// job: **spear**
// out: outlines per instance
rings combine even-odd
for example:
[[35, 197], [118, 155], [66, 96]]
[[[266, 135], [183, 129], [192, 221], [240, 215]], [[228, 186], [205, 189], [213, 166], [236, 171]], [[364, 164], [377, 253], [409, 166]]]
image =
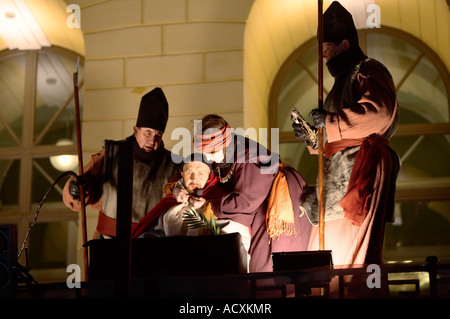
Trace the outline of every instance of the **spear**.
[[[75, 114], [76, 118], [77, 144], [78, 154], [78, 158], [79, 176], [83, 176], [84, 173], [83, 168], [82, 147], [81, 136], [80, 111], [79, 101], [78, 84], [78, 80], [79, 62], [80, 58], [78, 57], [77, 61], [76, 72], [73, 74], [74, 90]], [[80, 182], [80, 191], [81, 213], [82, 228], [83, 244], [84, 264], [85, 276], [85, 280], [88, 281], [88, 247], [85, 245], [87, 241], [86, 215], [85, 206], [84, 189]]]
[[[323, 129], [321, 126], [318, 130], [318, 143], [319, 147], [318, 152], [318, 197], [319, 219], [319, 250], [324, 250], [325, 245], [324, 234], [324, 204], [323, 181], [323, 169], [324, 165], [323, 146]], [[323, 108], [323, 0], [318, 0], [318, 107], [321, 111]]]

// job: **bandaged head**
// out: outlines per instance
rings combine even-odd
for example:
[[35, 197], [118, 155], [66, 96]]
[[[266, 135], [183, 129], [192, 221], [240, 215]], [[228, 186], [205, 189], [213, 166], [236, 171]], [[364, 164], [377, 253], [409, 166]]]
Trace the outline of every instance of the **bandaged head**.
[[231, 128], [225, 120], [219, 116], [215, 115], [208, 115], [202, 119], [201, 126], [196, 128], [196, 131], [194, 137], [194, 142], [195, 148], [203, 153], [215, 153], [220, 151], [229, 146], [232, 140]]

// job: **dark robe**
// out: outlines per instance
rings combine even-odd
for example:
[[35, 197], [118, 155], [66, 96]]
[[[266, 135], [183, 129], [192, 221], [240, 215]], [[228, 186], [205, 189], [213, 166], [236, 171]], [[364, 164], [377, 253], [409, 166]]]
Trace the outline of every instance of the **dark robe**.
[[305, 216], [300, 216], [300, 200], [306, 183], [297, 171], [287, 166], [284, 170], [288, 183], [294, 211], [294, 223], [297, 235], [289, 237], [284, 235], [276, 239], [270, 239], [266, 227], [266, 215], [269, 195], [272, 189], [272, 185], [280, 167], [279, 155], [271, 152], [258, 143], [242, 136], [233, 134], [233, 144], [227, 148], [226, 163], [214, 164], [215, 174], [218, 166], [221, 171], [221, 177], [225, 177], [232, 170], [231, 178], [223, 184], [229, 193], [221, 198], [211, 200], [211, 205], [215, 215], [220, 219], [230, 219], [251, 227], [250, 261], [249, 272], [272, 272], [271, 256], [272, 252], [291, 251], [302, 251], [307, 249], [311, 225]]
[[[164, 148], [163, 142], [157, 150], [148, 153], [140, 149], [133, 134], [126, 139], [133, 144], [134, 153], [133, 166], [133, 190], [132, 221], [133, 225], [138, 223], [164, 196], [164, 186], [177, 169], [183, 158]], [[105, 140], [103, 149], [98, 153], [91, 156], [91, 160], [84, 168], [84, 174], [88, 187], [88, 192], [85, 203], [100, 211], [95, 237], [115, 237], [116, 231], [118, 167], [118, 141]], [[79, 200], [73, 199], [69, 192], [69, 185], [72, 179], [69, 179], [64, 187], [63, 196], [64, 203], [73, 210], [80, 210], [81, 204]]]
[[[324, 103], [324, 109], [328, 111], [326, 122], [327, 145], [325, 145], [326, 161], [324, 168], [325, 228], [325, 249], [333, 251], [333, 260], [335, 265], [347, 264], [382, 263], [382, 252], [385, 223], [393, 218], [395, 194], [395, 184], [400, 165], [398, 156], [388, 145], [388, 140], [395, 132], [398, 120], [398, 105], [393, 81], [389, 72], [380, 62], [366, 57], [359, 47], [352, 47], [347, 51], [334, 57], [327, 62], [328, 70], [335, 80], [334, 84]], [[303, 206], [313, 225], [318, 224], [318, 209], [317, 190], [305, 196]], [[314, 226], [312, 230], [309, 249], [314, 250], [318, 248], [318, 227]]]

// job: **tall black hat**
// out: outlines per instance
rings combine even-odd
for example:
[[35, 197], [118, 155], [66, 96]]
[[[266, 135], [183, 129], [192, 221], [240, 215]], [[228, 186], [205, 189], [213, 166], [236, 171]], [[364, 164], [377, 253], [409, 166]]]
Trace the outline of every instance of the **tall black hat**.
[[166, 126], [168, 119], [168, 103], [166, 98], [161, 88], [157, 87], [143, 96], [141, 100], [139, 111], [137, 119], [136, 126], [140, 127], [144, 127], [151, 128], [162, 131], [165, 131]]
[[351, 46], [355, 46], [359, 44], [358, 36], [354, 22], [351, 14], [337, 1], [333, 1], [323, 15], [323, 42], [330, 42], [339, 43], [345, 39], [347, 39]]

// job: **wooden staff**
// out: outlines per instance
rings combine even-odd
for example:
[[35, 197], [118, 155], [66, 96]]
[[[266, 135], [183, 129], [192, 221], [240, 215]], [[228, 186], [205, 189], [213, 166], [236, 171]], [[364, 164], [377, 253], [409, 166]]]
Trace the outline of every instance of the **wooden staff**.
[[[318, 142], [319, 146], [318, 153], [318, 191], [319, 225], [319, 250], [325, 250], [324, 225], [324, 198], [323, 187], [324, 189], [323, 181], [324, 177], [323, 173], [324, 167], [323, 144], [323, 128], [318, 128]], [[323, 0], [318, 0], [318, 107], [321, 111], [323, 108]]]
[[[83, 168], [82, 145], [81, 138], [80, 108], [79, 104], [78, 81], [79, 59], [78, 56], [76, 71], [73, 75], [74, 89], [75, 114], [76, 118], [77, 141], [78, 157], [79, 176], [83, 176], [84, 173]], [[84, 260], [85, 280], [88, 281], [88, 247], [84, 245], [87, 241], [86, 215], [85, 207], [85, 203], [84, 188], [80, 182], [80, 191], [81, 213], [82, 226], [83, 246]]]

